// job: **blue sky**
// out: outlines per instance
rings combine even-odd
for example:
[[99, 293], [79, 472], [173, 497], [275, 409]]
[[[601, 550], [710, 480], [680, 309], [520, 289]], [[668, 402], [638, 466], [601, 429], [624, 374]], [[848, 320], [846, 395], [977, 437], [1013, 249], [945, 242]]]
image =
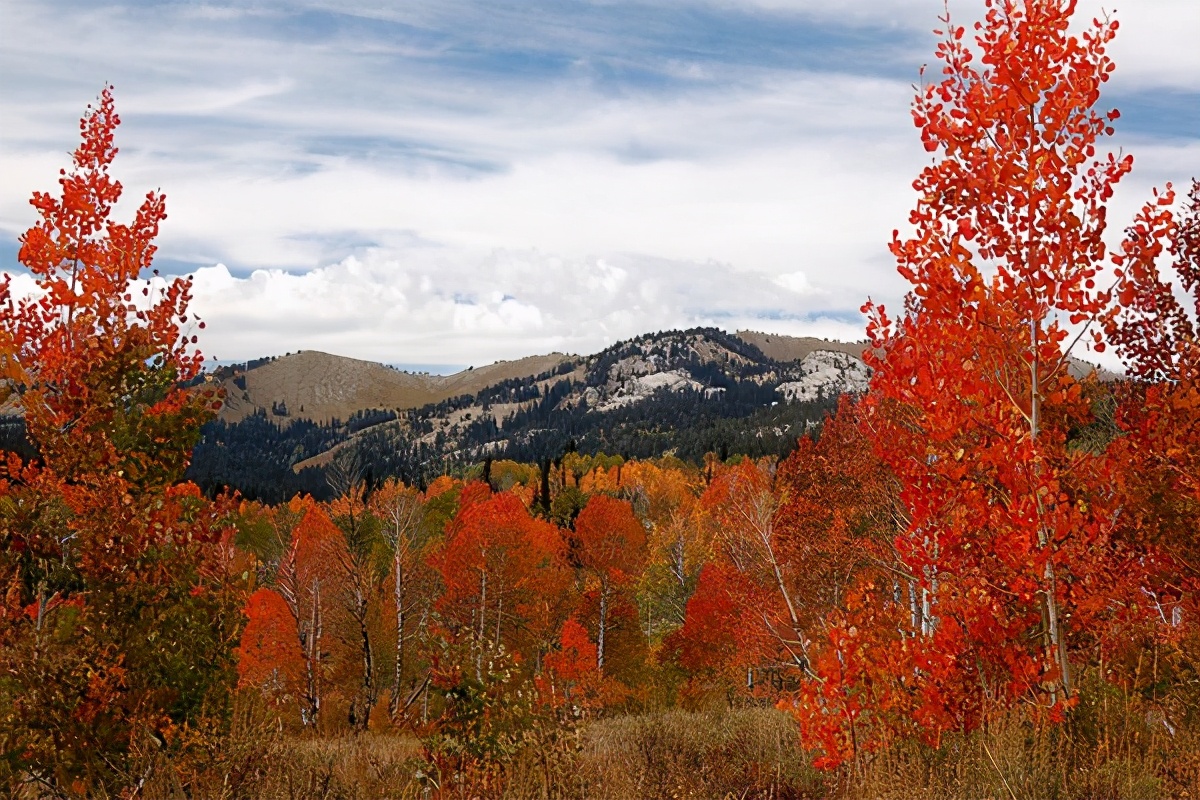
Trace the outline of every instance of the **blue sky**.
[[[227, 361], [307, 348], [405, 364], [476, 364], [550, 350], [588, 352], [644, 331], [701, 324], [853, 339], [862, 337], [858, 308], [868, 294], [895, 304], [903, 290], [885, 246], [912, 204], [910, 181], [927, 161], [907, 112], [920, 65], [931, 62], [939, 0], [697, 0], [558, 2], [326, 0], [310, 2], [136, 2], [4, 0], [0, 56], [0, 268], [14, 266], [17, 236], [33, 221], [29, 193], [50, 188], [71, 147], [79, 114], [107, 80], [116, 86], [122, 152], [114, 170], [133, 198], [156, 186], [167, 194], [169, 216], [159, 243], [163, 271], [196, 274], [196, 309], [207, 321], [204, 352]], [[1115, 11], [1123, 26], [1112, 51], [1119, 70], [1103, 101], [1124, 111], [1113, 146], [1134, 153], [1137, 167], [1114, 202], [1114, 220], [1124, 219], [1151, 187], [1200, 175], [1200, 4], [1193, 0], [1142, 0]], [[964, 22], [979, 13], [981, 2], [952, 0], [950, 10]], [[1080, 0], [1081, 20], [1100, 12], [1101, 4]]]

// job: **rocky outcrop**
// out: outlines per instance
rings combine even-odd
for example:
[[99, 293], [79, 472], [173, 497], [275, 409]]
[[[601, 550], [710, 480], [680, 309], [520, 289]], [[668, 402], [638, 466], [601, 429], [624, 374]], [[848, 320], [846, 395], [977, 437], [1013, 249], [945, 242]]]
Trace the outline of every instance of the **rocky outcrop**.
[[610, 389], [606, 396], [593, 407], [596, 411], [609, 411], [639, 402], [649, 397], [659, 390], [678, 391], [688, 389], [701, 392], [705, 387], [681, 371], [673, 371], [657, 372], [624, 379]]
[[798, 376], [779, 385], [776, 390], [789, 402], [803, 402], [835, 397], [843, 393], [865, 392], [870, 378], [870, 370], [861, 359], [846, 353], [827, 350], [811, 352], [800, 361]]

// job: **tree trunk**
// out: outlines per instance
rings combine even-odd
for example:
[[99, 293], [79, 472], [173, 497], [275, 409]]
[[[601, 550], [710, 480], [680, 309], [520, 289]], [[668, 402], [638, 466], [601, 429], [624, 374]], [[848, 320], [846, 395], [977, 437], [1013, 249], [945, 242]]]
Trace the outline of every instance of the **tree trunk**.
[[502, 606], [503, 604], [503, 595], [501, 591], [497, 591], [497, 614], [494, 645], [498, 651], [501, 641]]
[[394, 596], [397, 632], [396, 637], [392, 692], [389, 702], [389, 716], [395, 723], [399, 707], [404, 668], [405, 620], [404, 596], [405, 592], [403, 572], [398, 558], [394, 564]]
[[308, 634], [304, 653], [306, 670], [306, 694], [302, 711], [302, 721], [306, 727], [317, 727], [320, 709], [320, 684], [319, 665], [321, 653], [320, 643], [322, 636], [322, 619], [320, 585], [319, 581], [314, 579], [310, 590], [312, 602]]
[[[1070, 699], [1072, 692], [1072, 683], [1057, 601], [1056, 578], [1053, 561], [1053, 552], [1048, 552], [1043, 573], [1044, 585], [1042, 591], [1044, 620], [1044, 646], [1048, 661], [1058, 667], [1061, 686], [1066, 699]], [[1038, 458], [1036, 445], [1040, 430], [1040, 366], [1038, 346], [1040, 335], [1040, 325], [1036, 319], [1030, 319], [1030, 343], [1033, 357], [1030, 364], [1031, 382], [1030, 431], [1031, 438], [1035, 445], [1034, 458]], [[1035, 479], [1033, 490], [1038, 513], [1038, 543], [1041, 550], [1053, 549], [1044, 521], [1044, 509]], [[1041, 474], [1040, 462], [1035, 461], [1033, 468], [1035, 477]]]
[[363, 675], [357, 712], [350, 723], [360, 731], [366, 731], [369, 726], [369, 720], [375, 701], [375, 686], [372, 644], [368, 625], [366, 600], [360, 597], [356, 616], [358, 621], [363, 663]]

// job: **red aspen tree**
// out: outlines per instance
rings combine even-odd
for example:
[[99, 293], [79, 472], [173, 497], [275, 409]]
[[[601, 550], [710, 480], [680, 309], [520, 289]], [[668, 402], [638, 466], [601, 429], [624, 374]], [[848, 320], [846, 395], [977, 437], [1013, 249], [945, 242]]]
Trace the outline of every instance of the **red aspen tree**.
[[1112, 295], [1101, 286], [1110, 252], [1105, 242], [1107, 202], [1119, 180], [1132, 169], [1132, 156], [1097, 155], [1097, 146], [1119, 114], [1095, 109], [1114, 65], [1105, 51], [1118, 27], [1111, 19], [1094, 20], [1079, 36], [1069, 33], [1075, 0], [988, 0], [971, 49], [964, 28], [943, 16], [940, 80], [920, 87], [912, 115], [933, 161], [913, 183], [918, 196], [908, 235], [895, 234], [891, 247], [901, 273], [912, 285], [899, 320], [890, 321], [882, 306], [867, 303], [873, 377], [867, 419], [882, 457], [898, 478], [910, 521], [896, 541], [899, 557], [920, 585], [924, 622], [912, 635], [923, 652], [921, 674], [943, 690], [929, 695], [925, 712], [946, 727], [971, 727], [990, 703], [1006, 704], [1021, 696], [1053, 708], [1069, 701], [1076, 691], [1070, 654], [1073, 639], [1092, 623], [1090, 598], [1112, 589], [1114, 577], [1133, 562], [1114, 539], [1113, 518], [1096, 491], [1110, 482], [1102, 457], [1068, 445], [1069, 430], [1092, 419], [1084, 387], [1068, 372], [1068, 358], [1079, 340], [1091, 340], [1099, 351]]
[[520, 499], [510, 493], [490, 494], [484, 484], [470, 484], [464, 489], [460, 509], [450, 525], [442, 548], [430, 556], [429, 563], [440, 575], [444, 589], [436, 608], [451, 640], [465, 646], [473, 664], [453, 665], [464, 674], [473, 671], [476, 682], [484, 681], [484, 662], [487, 654], [501, 651], [516, 652], [536, 663], [538, 655], [552, 647], [569, 612], [565, 605], [569, 576], [565, 560], [565, 548], [560, 532], [551, 524], [532, 518]]
[[[1151, 608], [1149, 633], [1155, 638], [1177, 641], [1190, 637], [1191, 646], [1196, 647], [1196, 623], [1200, 608], [1200, 566], [1195, 557], [1200, 541], [1195, 521], [1200, 517], [1200, 182], [1194, 181], [1180, 215], [1156, 201], [1145, 205], [1128, 231], [1118, 261], [1120, 311], [1108, 320], [1107, 336], [1126, 366], [1130, 380], [1123, 384], [1114, 418], [1120, 432], [1107, 449], [1118, 473], [1113, 489], [1120, 502], [1122, 533], [1145, 553], [1141, 561], [1149, 573], [1141, 588], [1145, 606]], [[1159, 267], [1165, 256], [1171, 259], [1171, 269], [1165, 276]], [[1128, 648], [1130, 636], [1113, 639]]]
[[599, 618], [597, 624], [597, 668], [602, 674], [605, 668], [606, 640], [612, 624], [610, 607], [617, 594], [634, 582], [640, 574], [646, 559], [646, 531], [629, 503], [601, 494], [591, 496], [575, 521], [575, 531], [580, 547], [579, 559], [584, 569], [596, 578], [598, 584]]

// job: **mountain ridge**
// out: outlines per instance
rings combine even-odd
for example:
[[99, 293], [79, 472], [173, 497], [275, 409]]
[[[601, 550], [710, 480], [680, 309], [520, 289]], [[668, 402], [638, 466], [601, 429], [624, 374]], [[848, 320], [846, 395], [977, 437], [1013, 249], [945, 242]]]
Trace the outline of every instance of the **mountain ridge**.
[[550, 354], [466, 370], [447, 377], [408, 373], [383, 365], [311, 351], [224, 367], [208, 377], [226, 390], [226, 408], [205, 429], [188, 475], [209, 492], [232, 486], [247, 496], [285, 499], [295, 492], [325, 492], [323, 470], [339, 452], [358, 460], [375, 480], [392, 474], [412, 483], [492, 457], [531, 461], [556, 460], [571, 450], [638, 456], [670, 454], [697, 461], [707, 452], [782, 455], [794, 448], [797, 437], [820, 421], [843, 392], [865, 390], [868, 372], [859, 359], [840, 351], [856, 345], [762, 334], [763, 343], [785, 358], [807, 353], [802, 359], [777, 360], [765, 354], [750, 335], [734, 335], [714, 327], [647, 333], [616, 343], [590, 356]]
[[[835, 408], [841, 394], [866, 391], [871, 373], [861, 357], [867, 345], [748, 331], [731, 334], [715, 327], [645, 333], [586, 356], [551, 353], [469, 369], [447, 376], [405, 371], [378, 363], [310, 350], [221, 367], [203, 378], [225, 390], [224, 408], [203, 429], [186, 476], [211, 495], [233, 488], [249, 499], [280, 503], [299, 493], [329, 497], [328, 463], [344, 454], [373, 482], [394, 476], [420, 486], [440, 474], [465, 471], [490, 458], [531, 463], [559, 462], [569, 452], [643, 458], [669, 455], [700, 464], [708, 454], [784, 457]], [[0, 418], [0, 436], [19, 445], [24, 439], [19, 417]], [[1072, 371], [1091, 370], [1080, 363]]]
[[[220, 367], [210, 375], [225, 390], [225, 400], [218, 417], [233, 424], [256, 414], [267, 414], [283, 425], [302, 419], [324, 424], [375, 411], [399, 414], [460, 396], [475, 395], [505, 381], [529, 379], [567, 369], [580, 379], [588, 364], [626, 343], [671, 336], [679, 331], [659, 331], [625, 339], [598, 353], [584, 356], [556, 352], [501, 361], [443, 376], [402, 370], [385, 364], [313, 350], [261, 358], [247, 363]], [[754, 349], [748, 360], [772, 362], [782, 366], [797, 363], [817, 352], [840, 353], [859, 363], [869, 344], [741, 330], [734, 334], [720, 333]], [[661, 386], [706, 388], [680, 373], [649, 368], [637, 376], [646, 391]], [[1113, 380], [1119, 375], [1074, 358], [1070, 360], [1072, 373], [1079, 378], [1096, 368], [1102, 380]], [[833, 358], [825, 365], [827, 369], [858, 368], [842, 358]], [[789, 396], [803, 396], [807, 390], [802, 386], [793, 386]], [[703, 361], [711, 355], [701, 346], [696, 355]], [[624, 402], [614, 397], [612, 404]]]
[[305, 350], [283, 356], [258, 359], [254, 366], [238, 365], [220, 368], [214, 374], [227, 395], [219, 416], [229, 422], [238, 422], [258, 412], [268, 411], [278, 417], [326, 422], [336, 419], [344, 420], [358, 412], [373, 409], [408, 410], [463, 394], [472, 394], [504, 380], [545, 372], [574, 357], [559, 353], [532, 356], [465, 370], [446, 376], [405, 371], [380, 363], [312, 350]]
[[[576, 368], [597, 355], [583, 356], [555, 352], [501, 361], [443, 376], [398, 369], [387, 364], [314, 350], [303, 350], [281, 356], [268, 356], [242, 364], [221, 366], [211, 374], [225, 391], [226, 399], [219, 416], [227, 422], [239, 422], [252, 414], [266, 412], [285, 421], [303, 418], [320, 423], [347, 419], [355, 413], [373, 409], [408, 410], [462, 395], [473, 394], [505, 380], [529, 377], [553, 370], [568, 361]], [[769, 359], [782, 363], [801, 360], [812, 352], [826, 350], [860, 357], [866, 344], [740, 330], [733, 335]], [[662, 332], [622, 341], [671, 333]]]

